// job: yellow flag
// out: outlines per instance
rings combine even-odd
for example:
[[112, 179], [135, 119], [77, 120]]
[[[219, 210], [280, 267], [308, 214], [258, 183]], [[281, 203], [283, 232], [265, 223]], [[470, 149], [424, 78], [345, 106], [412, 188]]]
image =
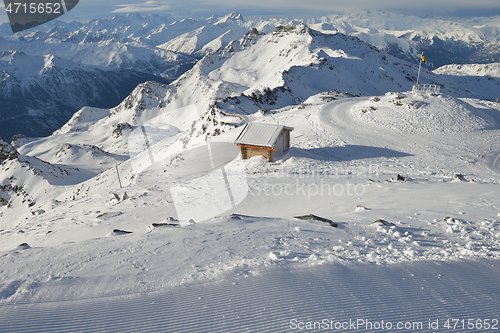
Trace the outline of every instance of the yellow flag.
[[426, 65], [427, 61], [427, 60], [423, 54], [422, 53], [421, 59]]

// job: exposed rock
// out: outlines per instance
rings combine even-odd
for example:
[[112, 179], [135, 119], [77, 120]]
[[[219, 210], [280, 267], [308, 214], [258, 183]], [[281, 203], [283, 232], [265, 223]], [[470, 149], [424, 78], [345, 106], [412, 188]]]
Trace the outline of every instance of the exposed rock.
[[394, 224], [382, 219], [379, 219], [375, 221], [371, 224], [377, 224], [389, 227], [391, 226], [395, 226], [395, 224]]
[[259, 35], [259, 32], [255, 27], [250, 30], [250, 34], [257, 35]]
[[65, 155], [66, 151], [66, 150], [70, 149], [72, 146], [71, 144], [67, 143], [66, 143], [62, 145], [56, 154], [57, 157], [59, 157], [64, 153]]
[[453, 182], [463, 181], [467, 181], [464, 176], [463, 174], [455, 174], [451, 180]]
[[6, 160], [11, 160], [16, 159], [19, 155], [16, 149], [10, 144], [6, 142], [1, 138], [0, 139], [0, 163]]
[[314, 220], [323, 222], [328, 223], [333, 227], [338, 227], [338, 224], [337, 224], [331, 220], [324, 218], [312, 214], [308, 214], [310, 215], [298, 216], [293, 217], [302, 220]]
[[443, 220], [447, 223], [449, 224], [453, 224], [455, 223], [455, 219], [452, 217], [447, 216], [447, 218], [446, 216]]
[[178, 220], [173, 217], [168, 217], [162, 222], [156, 223], [152, 223], [152, 226], [155, 227], [179, 227], [181, 226]]
[[370, 210], [364, 206], [360, 205], [357, 205], [355, 211], [355, 212], [359, 212], [367, 210]]
[[17, 134], [13, 136], [12, 135], [11, 141], [12, 142], [10, 142], [13, 147], [17, 149], [17, 148], [21, 146], [26, 142], [28, 141], [28, 137], [22, 134]]
[[376, 108], [372, 106], [370, 106], [362, 108], [361, 112], [363, 113], [367, 113], [373, 111], [377, 110], [376, 109]]
[[158, 223], [152, 223], [152, 226], [155, 227], [180, 227], [180, 224], [178, 223], [173, 223], [162, 222]]
[[133, 232], [118, 229], [114, 229], [113, 232], [113, 234], [119, 235], [123, 235], [132, 233]]
[[127, 123], [119, 123], [114, 130], [113, 129], [112, 136], [115, 138], [117, 138], [123, 135], [123, 131], [126, 130], [133, 130], [133, 126]]

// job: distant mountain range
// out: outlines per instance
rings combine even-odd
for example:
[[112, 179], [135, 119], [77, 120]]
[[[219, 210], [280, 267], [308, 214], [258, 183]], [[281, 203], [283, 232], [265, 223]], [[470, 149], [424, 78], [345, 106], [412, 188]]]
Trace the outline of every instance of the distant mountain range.
[[351, 13], [328, 16], [322, 18], [307, 21], [308, 25], [321, 31], [336, 31], [355, 36], [395, 56], [411, 61], [418, 60], [418, 54], [424, 52], [429, 61], [428, 68], [434, 69], [447, 64], [480, 63], [500, 62], [500, 16], [484, 17], [465, 19], [461, 18], [421, 17], [386, 12], [372, 11], [358, 11]]
[[[302, 107], [308, 104], [309, 97], [326, 92], [325, 100], [334, 100], [336, 95], [382, 95], [388, 92], [409, 91], [416, 82], [418, 66], [391, 55], [354, 37], [341, 34], [325, 34], [309, 28], [302, 24], [277, 26], [274, 31], [268, 34], [248, 31], [240, 40], [232, 42], [217, 52], [206, 55], [193, 67], [169, 85], [149, 82], [140, 85], [116, 107], [109, 109], [82, 108], [60, 129], [51, 136], [37, 143], [43, 147], [43, 160], [51, 160], [61, 146], [50, 142], [94, 145], [112, 154], [128, 154], [126, 135], [121, 135], [123, 130], [128, 134], [135, 128], [153, 121], [156, 116], [174, 114], [183, 108], [195, 107], [197, 113], [185, 112], [183, 120], [186, 129], [177, 136], [177, 144], [187, 147], [199, 144], [227, 130], [259, 118], [273, 110]], [[500, 89], [500, 76], [451, 75], [445, 71], [439, 74], [423, 69], [420, 78], [421, 82], [439, 85], [442, 92], [457, 97], [469, 97], [493, 100]]]
[[[176, 20], [168, 16], [130, 14], [109, 19], [96, 19], [86, 23], [54, 21], [30, 30], [12, 34], [7, 24], [0, 25], [0, 83], [1, 101], [0, 113], [4, 120], [0, 128], [0, 135], [7, 139], [12, 135], [20, 133], [30, 136], [45, 136], [61, 126], [79, 109], [84, 106], [107, 108], [117, 105], [140, 83], [152, 80], [162, 83], [170, 83], [192, 67], [195, 63], [206, 55], [217, 58], [220, 50], [226, 49], [226, 55], [232, 52], [227, 46], [239, 48], [235, 42], [251, 30], [255, 38], [274, 31], [276, 27], [303, 23], [312, 29], [329, 35], [339, 33], [358, 38], [379, 50], [410, 63], [401, 62], [389, 76], [403, 76], [405, 81], [396, 80], [401, 87], [413, 84], [415, 80], [415, 71], [404, 69], [412, 63], [418, 65], [420, 52], [424, 52], [429, 62], [423, 68], [431, 69], [450, 64], [500, 62], [500, 17], [479, 18], [463, 20], [424, 18], [384, 12], [361, 11], [307, 20], [244, 20], [240, 14], [234, 12], [222, 17]], [[338, 74], [336, 88], [354, 93], [368, 92], [360, 86], [369, 86], [370, 82], [357, 82], [351, 74], [358, 72], [357, 63], [343, 67], [353, 60], [331, 64], [331, 55], [311, 52], [319, 59], [324, 59], [322, 68], [327, 65], [344, 70], [345, 74]], [[297, 71], [290, 66], [282, 78], [288, 78]], [[294, 51], [292, 44], [282, 49], [284, 53]], [[290, 97], [298, 101], [304, 98], [301, 94]], [[289, 82], [279, 89], [289, 89], [293, 83]], [[372, 90], [382, 90], [374, 81]], [[318, 75], [330, 75], [317, 70]], [[258, 52], [267, 52], [265, 46]], [[231, 73], [225, 73], [222, 77], [227, 78]]]
[[147, 80], [154, 80], [167, 83], [169, 81], [159, 76], [146, 73], [123, 69], [117, 69], [77, 64], [52, 55], [28, 55], [19, 51], [5, 51], [0, 53], [0, 116], [3, 120], [0, 124], [0, 135], [7, 138], [20, 133], [32, 137], [49, 135], [56, 129], [61, 126], [80, 108], [84, 105], [104, 107], [114, 107], [139, 84]]

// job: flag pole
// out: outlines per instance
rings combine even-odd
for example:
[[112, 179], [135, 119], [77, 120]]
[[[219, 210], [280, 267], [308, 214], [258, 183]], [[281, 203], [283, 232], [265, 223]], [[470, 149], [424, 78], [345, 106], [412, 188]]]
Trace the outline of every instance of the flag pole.
[[418, 73], [417, 80], [417, 88], [418, 90], [419, 78], [421, 67], [422, 59], [423, 55], [423, 51], [420, 58], [420, 60]]

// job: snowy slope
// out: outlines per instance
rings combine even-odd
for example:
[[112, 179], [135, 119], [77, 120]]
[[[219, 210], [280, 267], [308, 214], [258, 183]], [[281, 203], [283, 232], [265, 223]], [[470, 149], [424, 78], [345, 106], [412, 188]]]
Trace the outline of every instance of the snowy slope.
[[468, 64], [460, 65], [456, 64], [443, 66], [433, 71], [434, 73], [439, 74], [447, 75], [464, 76], [477, 76], [496, 77], [496, 78], [500, 77], [500, 63], [491, 63], [489, 64]]
[[[242, 277], [235, 274], [228, 280], [211, 283], [200, 283], [178, 288], [170, 288], [163, 292], [72, 301], [29, 304], [18, 304], [14, 307], [3, 306], [0, 315], [0, 322], [6, 332], [52, 332], [56, 329], [86, 332], [104, 331], [109, 332], [146, 331], [185, 332], [233, 332], [237, 331], [260, 332], [295, 332], [299, 329], [313, 331], [341, 331], [342, 327], [361, 332], [382, 331], [390, 331], [389, 327], [402, 329], [406, 332], [449, 332], [454, 326], [456, 331], [465, 332], [468, 323], [458, 318], [487, 318], [470, 321], [471, 327], [496, 327], [499, 273], [498, 261], [482, 260], [457, 262], [424, 262], [385, 266], [370, 264], [333, 265], [295, 270], [274, 267], [259, 275]], [[72, 280], [55, 278], [50, 279], [54, 286], [68, 286]], [[12, 283], [8, 292], [13, 292], [24, 286]]]
[[54, 187], [63, 187], [66, 185], [78, 183], [95, 175], [96, 174], [85, 170], [64, 166], [53, 165], [37, 158], [20, 154], [9, 144], [2, 140], [0, 140], [1, 183], [0, 192], [2, 211], [0, 215], [2, 222], [2, 229], [11, 227], [23, 220], [27, 221], [31, 217], [38, 214], [43, 214], [47, 210], [53, 209], [58, 201], [47, 197], [48, 191]]

